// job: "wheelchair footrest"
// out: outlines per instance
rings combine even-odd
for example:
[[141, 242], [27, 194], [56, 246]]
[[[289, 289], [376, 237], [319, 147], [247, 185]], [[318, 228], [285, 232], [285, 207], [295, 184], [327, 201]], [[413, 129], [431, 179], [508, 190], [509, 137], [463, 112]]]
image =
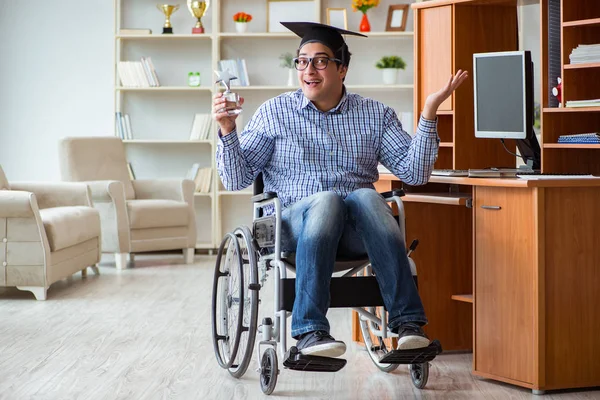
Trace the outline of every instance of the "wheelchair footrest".
[[294, 345], [285, 355], [285, 359], [283, 362], [284, 367], [293, 370], [307, 371], [324, 372], [336, 372], [343, 368], [346, 364], [347, 360], [338, 358], [302, 355]]
[[415, 349], [403, 350], [394, 350], [384, 355], [379, 361], [380, 363], [393, 364], [419, 364], [431, 361], [439, 354], [443, 351], [440, 342], [437, 340], [433, 340], [428, 347]]

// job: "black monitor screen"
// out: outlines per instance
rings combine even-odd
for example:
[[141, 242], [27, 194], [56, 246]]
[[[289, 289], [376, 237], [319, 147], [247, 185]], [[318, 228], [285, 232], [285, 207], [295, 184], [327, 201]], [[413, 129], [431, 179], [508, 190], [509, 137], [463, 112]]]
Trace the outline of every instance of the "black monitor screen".
[[475, 124], [476, 137], [497, 138], [525, 138], [527, 133], [526, 112], [525, 67], [524, 54], [520, 52], [507, 52], [501, 53], [476, 54], [474, 58]]

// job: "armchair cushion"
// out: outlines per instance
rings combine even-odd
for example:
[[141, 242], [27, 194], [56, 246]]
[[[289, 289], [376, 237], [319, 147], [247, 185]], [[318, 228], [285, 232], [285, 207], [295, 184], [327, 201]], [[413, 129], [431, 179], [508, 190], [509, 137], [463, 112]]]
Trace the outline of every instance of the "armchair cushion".
[[129, 217], [129, 224], [131, 229], [158, 228], [164, 227], [187, 226], [189, 223], [189, 208], [188, 204], [182, 201], [149, 199], [143, 200], [127, 200], [127, 209]]
[[98, 236], [100, 229], [100, 219], [99, 212], [94, 208], [83, 206], [70, 206], [68, 207], [61, 207], [49, 208], [40, 210], [40, 214], [48, 239], [51, 251], [54, 252], [83, 242]]

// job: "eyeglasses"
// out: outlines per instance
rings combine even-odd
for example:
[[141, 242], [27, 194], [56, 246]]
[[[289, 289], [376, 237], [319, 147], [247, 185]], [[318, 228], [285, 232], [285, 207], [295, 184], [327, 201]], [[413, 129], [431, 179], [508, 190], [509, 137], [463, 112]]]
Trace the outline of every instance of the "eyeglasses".
[[318, 70], [323, 70], [327, 68], [329, 61], [332, 61], [340, 63], [342, 61], [336, 58], [332, 58], [320, 56], [316, 57], [309, 58], [305, 57], [293, 58], [294, 65], [297, 70], [302, 71], [306, 69], [311, 62], [313, 67]]

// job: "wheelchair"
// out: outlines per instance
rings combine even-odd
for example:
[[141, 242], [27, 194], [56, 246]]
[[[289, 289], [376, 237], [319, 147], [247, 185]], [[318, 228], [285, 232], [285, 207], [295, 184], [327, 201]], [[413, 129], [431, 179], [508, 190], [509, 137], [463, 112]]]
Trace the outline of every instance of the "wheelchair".
[[[258, 343], [256, 347], [261, 390], [266, 396], [274, 392], [279, 372], [278, 357], [283, 358], [283, 367], [292, 370], [330, 372], [338, 371], [346, 365], [346, 359], [302, 355], [296, 347], [286, 348], [287, 318], [291, 316], [295, 295], [295, 279], [287, 278], [287, 270], [295, 271], [295, 256], [281, 251], [281, 206], [276, 194], [271, 192], [263, 193], [262, 175], [259, 175], [253, 184], [254, 194], [252, 198], [254, 213], [252, 230], [246, 226], [240, 226], [225, 235], [218, 250], [212, 290], [212, 336], [215, 355], [219, 366], [227, 370], [234, 378], [241, 378], [249, 366], [257, 335]], [[392, 372], [402, 364], [408, 365], [412, 383], [416, 388], [423, 389], [428, 381], [430, 361], [443, 351], [439, 340], [433, 340], [427, 348], [408, 350], [395, 350], [392, 338], [399, 337], [387, 329], [387, 315], [375, 276], [368, 259], [336, 260], [330, 287], [330, 308], [338, 307], [351, 308], [358, 313], [360, 329], [367, 352], [376, 367], [385, 372]], [[274, 275], [274, 316], [265, 318], [258, 324], [259, 291], [264, 286], [271, 269]], [[398, 208], [398, 220], [402, 232], [405, 233], [404, 210], [401, 198], [404, 194], [401, 189], [381, 194], [389, 202], [395, 202]], [[414, 279], [417, 284], [416, 267], [409, 254], [418, 246], [418, 240], [414, 240], [408, 250], [409, 261]], [[272, 204], [275, 212], [268, 216], [263, 216], [263, 209]]]

